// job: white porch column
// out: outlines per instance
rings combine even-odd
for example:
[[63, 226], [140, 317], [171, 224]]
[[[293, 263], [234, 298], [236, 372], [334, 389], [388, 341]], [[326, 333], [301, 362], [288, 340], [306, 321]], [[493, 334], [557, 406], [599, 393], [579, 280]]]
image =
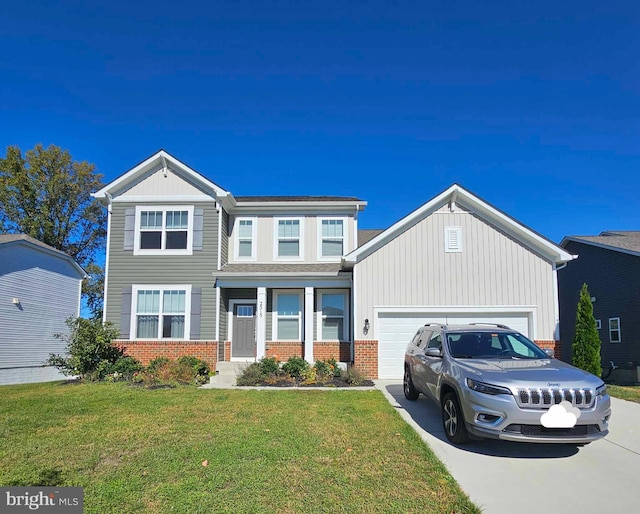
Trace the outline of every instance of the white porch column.
[[304, 321], [304, 336], [305, 358], [308, 362], [312, 364], [314, 363], [313, 348], [314, 336], [313, 332], [314, 322], [314, 287], [305, 287], [305, 298]]
[[266, 287], [257, 287], [257, 316], [256, 339], [256, 359], [258, 360], [266, 356], [266, 321], [267, 311], [266, 313], [267, 306]]

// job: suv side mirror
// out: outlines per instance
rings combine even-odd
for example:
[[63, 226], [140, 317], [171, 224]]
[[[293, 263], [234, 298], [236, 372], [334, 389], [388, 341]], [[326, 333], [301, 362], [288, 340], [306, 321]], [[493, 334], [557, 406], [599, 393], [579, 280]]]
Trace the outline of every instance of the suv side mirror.
[[554, 350], [550, 348], [546, 349], [544, 349], [544, 351], [550, 359], [554, 357]]
[[431, 357], [442, 357], [442, 350], [438, 348], [427, 348], [425, 352], [425, 355]]

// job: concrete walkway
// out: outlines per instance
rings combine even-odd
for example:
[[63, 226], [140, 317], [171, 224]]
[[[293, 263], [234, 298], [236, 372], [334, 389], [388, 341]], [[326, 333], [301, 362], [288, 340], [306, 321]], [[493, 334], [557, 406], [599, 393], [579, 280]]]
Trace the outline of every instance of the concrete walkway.
[[421, 395], [417, 402], [409, 402], [404, 398], [401, 383], [397, 381], [376, 381], [376, 386], [431, 448], [471, 499], [488, 514], [553, 514], [628, 513], [638, 511], [640, 498], [638, 491], [640, 475], [640, 404], [633, 403], [612, 398], [612, 415], [609, 435], [605, 439], [580, 448], [570, 445], [516, 443], [500, 441], [482, 441], [459, 447], [451, 445], [444, 436], [439, 407]]

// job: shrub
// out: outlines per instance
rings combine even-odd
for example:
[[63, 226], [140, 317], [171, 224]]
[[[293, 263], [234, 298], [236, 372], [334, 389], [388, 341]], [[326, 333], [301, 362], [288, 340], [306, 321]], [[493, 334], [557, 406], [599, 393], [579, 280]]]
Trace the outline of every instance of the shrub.
[[332, 358], [325, 361], [317, 360], [314, 366], [317, 373], [319, 379], [331, 379], [335, 377], [340, 377], [341, 371], [335, 359]]
[[599, 377], [602, 373], [600, 351], [601, 344], [596, 326], [596, 322], [593, 313], [593, 307], [586, 283], [582, 286], [576, 317], [575, 334], [572, 345], [572, 354], [573, 352], [572, 364]]
[[277, 374], [280, 369], [280, 364], [278, 360], [274, 357], [267, 358], [265, 357], [258, 362], [261, 372], [263, 376], [268, 376], [273, 374]]
[[172, 361], [169, 358], [164, 356], [159, 356], [161, 357], [157, 357], [150, 361], [149, 365], [146, 367], [147, 371], [154, 372], [158, 370], [160, 368]]
[[185, 355], [177, 359], [178, 364], [184, 364], [188, 366], [192, 369], [194, 373], [196, 378], [201, 377], [208, 378], [210, 374], [210, 368], [208, 364], [203, 360], [197, 357]]
[[355, 386], [360, 386], [366, 379], [362, 373], [352, 366], [349, 366], [346, 371], [342, 374], [344, 380], [349, 384]]
[[71, 317], [65, 321], [69, 329], [69, 334], [55, 334], [55, 337], [67, 342], [66, 351], [67, 356], [52, 354], [45, 363], [54, 366], [66, 375], [78, 375], [89, 380], [98, 380], [104, 378], [108, 372], [110, 366], [123, 357], [124, 353], [122, 349], [112, 346], [111, 341], [118, 338], [119, 334], [110, 322], [102, 323], [101, 319], [88, 319]]
[[238, 376], [236, 381], [236, 385], [241, 386], [253, 386], [257, 385], [263, 381], [265, 377], [262, 370], [260, 362], [255, 362], [246, 367], [242, 369]]
[[288, 361], [282, 365], [282, 371], [286, 374], [294, 378], [299, 378], [309, 369], [309, 365], [307, 361], [300, 357], [293, 356], [288, 359]]

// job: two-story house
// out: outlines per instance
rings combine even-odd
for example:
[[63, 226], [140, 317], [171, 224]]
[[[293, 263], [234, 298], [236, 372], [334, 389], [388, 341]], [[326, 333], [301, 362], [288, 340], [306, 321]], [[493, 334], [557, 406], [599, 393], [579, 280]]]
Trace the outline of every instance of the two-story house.
[[274, 355], [283, 361], [296, 354], [310, 361], [331, 358], [352, 363], [371, 378], [402, 378], [406, 344], [423, 323], [462, 323], [477, 322], [509, 325], [543, 346], [560, 353], [557, 271], [574, 258], [570, 253], [455, 183], [384, 231], [358, 231], [358, 221], [366, 202], [350, 197], [236, 197], [164, 151], [160, 151], [95, 193], [109, 210], [105, 291], [105, 320], [115, 322], [128, 353], [146, 363], [156, 356], [198, 355], [215, 367], [217, 361], [248, 360]]
[[126, 347], [128, 353], [145, 363], [157, 356], [198, 355], [214, 366], [217, 360], [243, 360], [271, 356], [284, 360], [293, 355], [301, 356], [310, 361], [332, 357], [344, 361], [351, 361], [351, 272], [342, 271], [341, 257], [357, 247], [358, 216], [367, 203], [355, 198], [333, 197], [236, 197], [166, 152], [161, 150], [93, 194], [106, 204], [109, 214], [106, 265], [104, 318], [119, 327], [121, 338], [117, 343]]

